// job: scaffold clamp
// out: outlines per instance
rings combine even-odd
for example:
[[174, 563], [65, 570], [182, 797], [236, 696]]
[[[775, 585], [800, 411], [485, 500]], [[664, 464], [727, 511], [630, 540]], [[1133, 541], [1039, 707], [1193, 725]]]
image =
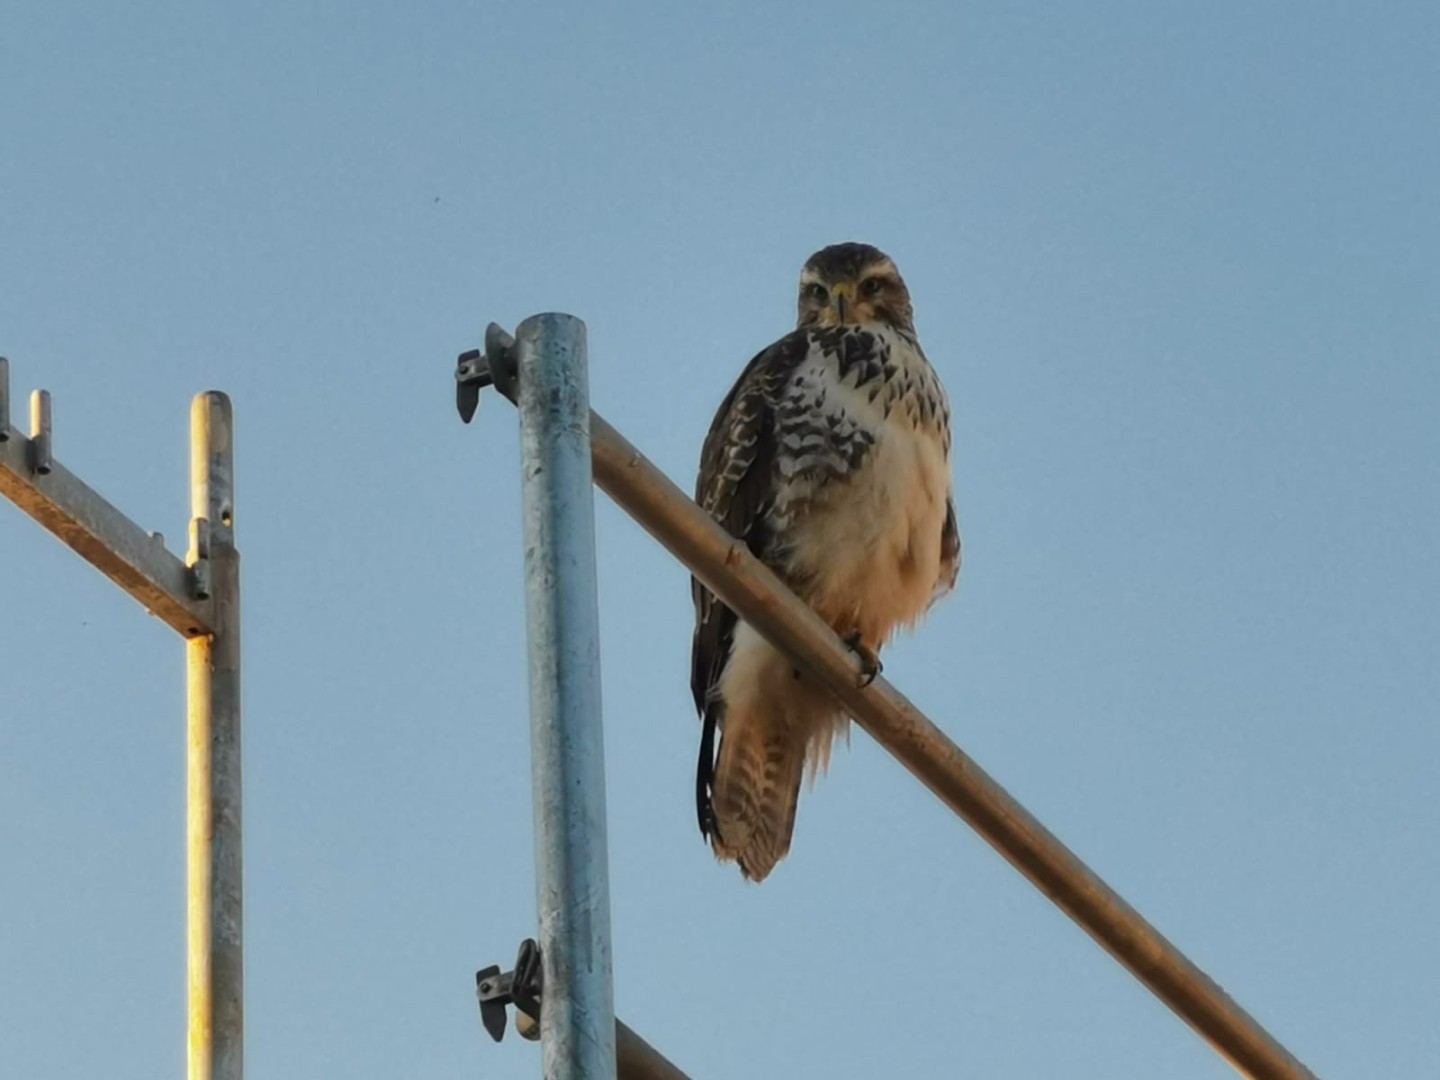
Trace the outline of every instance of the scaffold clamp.
[[483, 1026], [496, 1042], [501, 1041], [506, 1027], [506, 1006], [513, 1004], [517, 1010], [516, 1029], [523, 1037], [534, 1040], [539, 1037], [540, 997], [542, 980], [541, 955], [538, 944], [531, 938], [522, 942], [512, 971], [502, 973], [498, 964], [476, 971], [477, 994]]
[[500, 393], [513, 402], [517, 399], [516, 369], [513, 349], [515, 342], [513, 336], [493, 322], [486, 329], [484, 349], [472, 349], [458, 356], [455, 374], [457, 409], [463, 422], [470, 423], [478, 408], [480, 392], [485, 387], [494, 386]]

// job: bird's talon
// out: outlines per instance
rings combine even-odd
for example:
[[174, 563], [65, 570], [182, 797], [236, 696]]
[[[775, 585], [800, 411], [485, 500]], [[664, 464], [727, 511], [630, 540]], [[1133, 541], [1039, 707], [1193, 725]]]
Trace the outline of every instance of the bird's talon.
[[883, 671], [883, 664], [877, 652], [864, 643], [860, 634], [856, 632], [845, 639], [847, 646], [858, 655], [861, 664], [859, 688], [868, 688]]

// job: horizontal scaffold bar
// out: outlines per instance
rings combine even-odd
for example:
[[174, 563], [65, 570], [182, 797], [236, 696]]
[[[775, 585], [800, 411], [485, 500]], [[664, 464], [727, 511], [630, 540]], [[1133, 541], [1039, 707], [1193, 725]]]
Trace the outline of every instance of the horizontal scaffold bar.
[[149, 534], [53, 458], [47, 398], [37, 393], [35, 414], [45, 422], [32, 440], [9, 424], [8, 365], [0, 358], [0, 492], [180, 634], [190, 638], [213, 633], [213, 603], [192, 597], [189, 568], [166, 548], [160, 536]]

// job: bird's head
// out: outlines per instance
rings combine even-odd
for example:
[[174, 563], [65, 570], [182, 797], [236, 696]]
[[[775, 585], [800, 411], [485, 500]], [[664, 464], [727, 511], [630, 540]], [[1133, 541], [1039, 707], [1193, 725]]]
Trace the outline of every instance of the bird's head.
[[798, 327], [877, 323], [913, 333], [913, 311], [908, 291], [893, 261], [882, 252], [870, 245], [848, 242], [824, 248], [808, 259], [801, 273], [798, 303]]

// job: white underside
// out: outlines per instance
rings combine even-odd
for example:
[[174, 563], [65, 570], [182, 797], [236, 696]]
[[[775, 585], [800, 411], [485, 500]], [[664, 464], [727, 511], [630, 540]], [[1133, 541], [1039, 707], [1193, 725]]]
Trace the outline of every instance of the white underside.
[[[944, 445], [932, 429], [915, 429], [897, 407], [885, 418], [880, 407], [850, 385], [830, 385], [830, 400], [859, 420], [877, 439], [862, 467], [853, 476], [834, 479], [821, 491], [805, 491], [802, 480], [791, 481], [789, 496], [807, 505], [790, 525], [795, 580], [810, 580], [804, 599], [843, 637], [859, 632], [864, 643], [877, 651], [898, 628], [912, 625], [951, 583], [952, 568], [941, 566], [942, 535], [950, 489], [950, 471]], [[726, 727], [730, 732], [754, 722], [781, 723], [805, 740], [810, 770], [827, 765], [832, 738], [849, 723], [832, 697], [808, 678], [798, 677], [792, 665], [745, 623], [738, 625], [718, 690], [726, 703]]]
[[888, 419], [880, 419], [878, 408], [856, 391], [843, 385], [837, 395], [852, 415], [876, 414], [874, 422], [865, 425], [877, 436], [865, 465], [852, 477], [834, 482], [792, 527], [798, 568], [815, 573], [816, 585], [805, 598], [841, 633], [860, 632], [866, 643], [878, 649], [898, 627], [911, 625], [931, 604], [942, 584], [941, 544], [950, 487], [950, 472], [943, 445], [932, 431], [913, 428], [896, 408]]

